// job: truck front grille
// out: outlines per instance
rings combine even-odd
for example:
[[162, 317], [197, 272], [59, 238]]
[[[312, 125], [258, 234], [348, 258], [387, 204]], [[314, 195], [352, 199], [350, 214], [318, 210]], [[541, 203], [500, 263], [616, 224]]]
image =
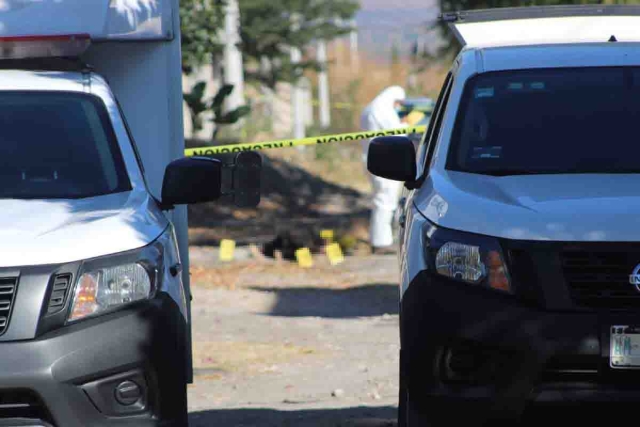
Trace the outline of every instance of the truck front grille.
[[17, 278], [0, 278], [0, 336], [7, 330], [9, 323], [17, 289]]
[[575, 303], [581, 306], [599, 308], [620, 308], [640, 306], [640, 290], [634, 285], [630, 283], [630, 277], [634, 270], [640, 263], [640, 251], [625, 252], [617, 251], [563, 250], [561, 254], [561, 261], [564, 277]]
[[583, 382], [592, 383], [598, 381], [599, 367], [601, 362], [598, 355], [557, 355], [547, 362], [539, 380], [542, 383], [562, 383]]
[[22, 419], [24, 421], [29, 420], [30, 424], [21, 424], [19, 425], [40, 426], [50, 426], [51, 418], [47, 410], [38, 396], [29, 390], [0, 390], [0, 425], [4, 425], [1, 420], [6, 419]]

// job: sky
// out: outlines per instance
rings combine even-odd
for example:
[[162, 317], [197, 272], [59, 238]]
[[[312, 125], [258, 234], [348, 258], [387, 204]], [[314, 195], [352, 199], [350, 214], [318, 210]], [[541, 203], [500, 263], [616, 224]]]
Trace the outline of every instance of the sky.
[[437, 3], [431, 0], [402, 0], [401, 3], [396, 0], [396, 3], [394, 4], [393, 0], [360, 0], [360, 2], [362, 9], [370, 10], [381, 9], [420, 9], [435, 3]]
[[436, 40], [434, 32], [428, 30], [429, 24], [434, 22], [439, 12], [438, 7], [438, 0], [360, 0], [361, 9], [355, 17], [359, 28], [359, 41], [361, 49], [379, 56], [389, 56], [394, 40], [398, 42], [402, 52], [406, 54], [410, 51], [414, 41], [421, 35], [426, 35], [429, 44]]

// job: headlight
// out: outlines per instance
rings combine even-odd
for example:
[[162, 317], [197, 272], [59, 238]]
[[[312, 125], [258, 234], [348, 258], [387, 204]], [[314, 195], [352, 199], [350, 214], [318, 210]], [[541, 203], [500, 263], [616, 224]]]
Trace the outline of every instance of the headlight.
[[188, 318], [188, 308], [181, 277], [171, 272], [171, 268], [181, 265], [173, 226], [169, 226], [155, 241], [140, 249], [84, 261], [79, 269], [67, 322], [72, 322], [110, 312], [134, 303], [156, 297], [158, 292], [166, 293], [179, 305], [183, 315]]
[[149, 298], [152, 291], [151, 279], [145, 268], [138, 264], [133, 263], [83, 272], [78, 281], [76, 286], [72, 308], [69, 320], [74, 321], [106, 311], [118, 306]]
[[486, 268], [481, 259], [480, 251], [479, 247], [452, 242], [448, 242], [441, 247], [437, 254], [436, 261], [436, 271], [440, 274], [448, 277], [465, 281], [472, 283], [478, 283], [486, 274]]
[[484, 236], [463, 233], [431, 227], [427, 233], [428, 245], [428, 257], [433, 260], [433, 266], [438, 274], [456, 280], [479, 286], [483, 286], [505, 292], [512, 292], [509, 274], [499, 243], [495, 239]]

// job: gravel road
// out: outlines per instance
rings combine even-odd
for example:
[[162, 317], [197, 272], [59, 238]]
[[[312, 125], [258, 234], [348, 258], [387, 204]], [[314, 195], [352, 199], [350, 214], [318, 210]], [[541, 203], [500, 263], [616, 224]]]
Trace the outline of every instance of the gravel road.
[[350, 257], [341, 265], [332, 267], [318, 255], [314, 268], [304, 270], [291, 263], [252, 259], [238, 255], [241, 260], [223, 265], [217, 262], [217, 253], [213, 248], [191, 248], [193, 293], [193, 320], [195, 383], [189, 387], [191, 427], [218, 426], [349, 426], [377, 427], [394, 425], [397, 405], [398, 319], [397, 261], [394, 256]]

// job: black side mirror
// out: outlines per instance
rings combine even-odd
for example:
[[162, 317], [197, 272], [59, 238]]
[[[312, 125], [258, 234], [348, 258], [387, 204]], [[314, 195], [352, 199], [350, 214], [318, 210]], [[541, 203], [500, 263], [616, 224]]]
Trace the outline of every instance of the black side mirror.
[[385, 136], [372, 139], [369, 145], [367, 157], [367, 169], [374, 175], [396, 181], [407, 182], [411, 182], [415, 181], [417, 172], [416, 163], [416, 154], [413, 142], [407, 136]]
[[170, 208], [176, 205], [180, 205], [207, 202], [216, 200], [220, 198], [222, 194], [221, 190], [222, 172], [223, 165], [219, 160], [202, 157], [191, 157], [189, 158], [181, 158], [170, 163], [166, 169], [162, 189], [162, 204], [163, 208]]
[[232, 187], [231, 192], [236, 206], [243, 207], [256, 207], [260, 203], [261, 189], [261, 181], [262, 157], [257, 152], [242, 152], [236, 155], [234, 164], [231, 166], [232, 174]]
[[200, 203], [214, 201], [224, 196], [231, 196], [235, 204], [240, 207], [256, 207], [260, 203], [262, 158], [257, 152], [241, 152], [231, 157], [223, 159], [218, 159], [207, 157], [191, 157], [179, 159], [169, 164], [166, 170], [163, 184], [161, 207], [166, 210], [171, 209], [176, 205]]

